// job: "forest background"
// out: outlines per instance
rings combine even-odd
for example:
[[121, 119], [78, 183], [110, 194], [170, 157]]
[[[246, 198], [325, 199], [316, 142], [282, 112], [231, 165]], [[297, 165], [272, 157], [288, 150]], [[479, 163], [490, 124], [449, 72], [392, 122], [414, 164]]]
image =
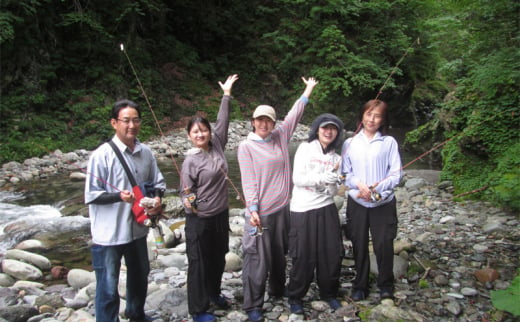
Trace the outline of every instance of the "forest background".
[[[119, 98], [130, 98], [143, 106], [144, 118], [140, 139], [146, 140], [160, 135], [146, 103], [148, 98], [163, 130], [180, 126], [187, 116], [201, 113], [215, 121], [221, 93], [217, 82], [233, 72], [241, 77], [232, 91], [235, 98], [232, 119], [248, 120], [257, 104], [271, 104], [282, 117], [304, 88], [300, 76], [315, 76], [319, 81], [302, 122], [307, 123], [322, 112], [334, 113], [346, 122], [346, 130], [355, 130], [357, 113], [363, 103], [378, 96], [389, 103], [392, 127], [410, 129], [403, 147], [421, 153], [433, 147], [432, 155], [442, 162], [441, 178], [452, 180], [457, 194], [475, 190], [469, 197], [486, 200], [516, 211], [520, 210], [520, 120], [519, 95], [520, 73], [520, 1], [510, 0], [247, 0], [157, 0], [119, 1], [111, 0], [0, 0], [0, 163], [45, 155], [50, 150], [93, 149], [113, 133], [107, 121], [111, 105]], [[119, 47], [122, 42], [148, 95], [144, 98], [131, 66]]]

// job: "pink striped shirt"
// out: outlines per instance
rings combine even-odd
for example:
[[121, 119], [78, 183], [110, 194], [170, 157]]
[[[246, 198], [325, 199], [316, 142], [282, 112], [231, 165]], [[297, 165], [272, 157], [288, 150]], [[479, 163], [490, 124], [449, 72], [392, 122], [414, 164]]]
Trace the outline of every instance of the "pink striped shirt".
[[246, 203], [246, 216], [250, 216], [250, 212], [257, 211], [260, 216], [265, 216], [276, 212], [289, 203], [292, 184], [291, 179], [291, 169], [289, 153], [289, 142], [303, 114], [305, 105], [309, 102], [307, 97], [303, 96], [296, 101], [284, 120], [272, 132], [265, 140], [253, 133], [249, 134], [247, 139], [240, 143], [238, 150], [238, 158], [241, 174], [241, 180], [243, 192]]

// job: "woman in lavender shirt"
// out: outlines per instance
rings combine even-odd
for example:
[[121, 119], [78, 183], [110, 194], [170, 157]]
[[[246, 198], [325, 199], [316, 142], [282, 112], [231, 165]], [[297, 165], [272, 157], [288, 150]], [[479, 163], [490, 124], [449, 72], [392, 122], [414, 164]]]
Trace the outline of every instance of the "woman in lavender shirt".
[[360, 130], [355, 136], [346, 140], [342, 149], [342, 173], [346, 174], [345, 184], [348, 188], [346, 236], [353, 242], [356, 277], [353, 283], [352, 300], [357, 301], [365, 299], [369, 292], [369, 273], [370, 267], [369, 248], [369, 231], [372, 238], [374, 252], [376, 256], [378, 271], [377, 286], [380, 291], [381, 298], [393, 298], [394, 281], [393, 270], [393, 244], [397, 231], [397, 218], [396, 201], [393, 190], [399, 183], [401, 178], [401, 161], [396, 140], [392, 137], [387, 135], [388, 123], [387, 104], [380, 100], [370, 100], [362, 108]]

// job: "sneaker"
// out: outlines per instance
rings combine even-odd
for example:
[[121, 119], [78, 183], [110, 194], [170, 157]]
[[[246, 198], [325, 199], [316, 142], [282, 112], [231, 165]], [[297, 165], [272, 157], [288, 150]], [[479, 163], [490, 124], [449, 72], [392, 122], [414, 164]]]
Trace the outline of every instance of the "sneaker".
[[254, 322], [260, 322], [264, 321], [264, 317], [263, 314], [261, 310], [252, 310], [247, 312], [248, 317], [249, 321]]
[[296, 314], [304, 314], [303, 306], [299, 303], [294, 303], [296, 304], [290, 304], [290, 309], [291, 313]]
[[193, 315], [193, 321], [196, 322], [214, 322], [216, 321], [216, 317], [212, 314], [207, 312], [203, 312], [195, 315]]
[[355, 301], [360, 301], [366, 299], [365, 292], [361, 290], [354, 290], [351, 296], [352, 300]]
[[393, 292], [391, 288], [381, 288], [380, 293], [380, 298], [383, 299], [393, 299]]
[[341, 303], [336, 299], [334, 298], [330, 298], [332, 299], [327, 300], [327, 302], [332, 310], [335, 311], [341, 307]]
[[221, 309], [227, 309], [229, 308], [229, 304], [227, 300], [224, 296], [220, 295], [218, 296], [216, 296], [210, 297], [210, 302], [216, 306]]

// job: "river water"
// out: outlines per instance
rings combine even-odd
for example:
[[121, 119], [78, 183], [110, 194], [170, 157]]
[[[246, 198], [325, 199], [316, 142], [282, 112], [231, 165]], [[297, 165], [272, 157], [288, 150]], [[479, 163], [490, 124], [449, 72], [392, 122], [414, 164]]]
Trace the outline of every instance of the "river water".
[[[2, 233], [5, 226], [21, 220], [40, 226], [62, 216], [62, 212], [65, 205], [78, 205], [78, 208], [83, 207], [83, 197], [84, 183], [70, 181], [68, 175], [58, 175], [45, 180], [29, 182], [19, 186], [16, 192], [8, 191], [0, 191], [0, 255], [13, 246], [22, 238], [21, 236], [8, 238]], [[241, 193], [240, 173], [235, 151], [226, 152], [229, 169], [229, 178], [233, 185], [229, 185], [229, 200], [230, 208], [244, 208], [243, 203], [238, 196], [237, 191]], [[168, 161], [158, 164], [166, 179], [167, 187], [171, 190], [169, 194], [177, 194], [173, 191], [179, 187], [179, 179], [176, 168], [172, 161]], [[423, 161], [416, 161], [407, 168], [411, 169], [439, 169]], [[416, 158], [403, 150], [401, 155], [403, 165]], [[89, 240], [89, 233], [86, 229], [79, 240]], [[183, 158], [179, 156], [176, 160], [177, 166], [181, 167]], [[292, 144], [291, 149], [291, 155], [295, 152], [298, 144]], [[393, 134], [399, 142], [402, 137], [398, 134]], [[73, 217], [71, 217], [71, 221], [78, 221]]]

